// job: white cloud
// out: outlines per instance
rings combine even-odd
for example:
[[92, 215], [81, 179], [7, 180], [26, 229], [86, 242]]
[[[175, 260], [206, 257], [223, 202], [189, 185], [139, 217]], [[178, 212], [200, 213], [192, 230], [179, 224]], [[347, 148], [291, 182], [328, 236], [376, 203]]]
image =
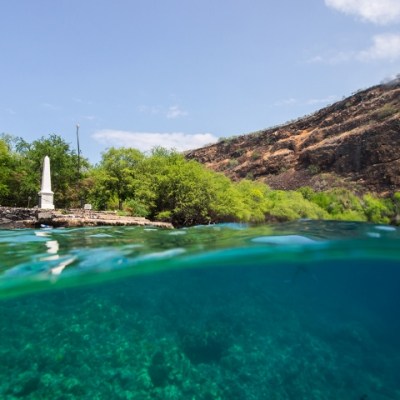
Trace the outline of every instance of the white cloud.
[[388, 33], [383, 34], [379, 34], [372, 37], [372, 45], [367, 49], [358, 51], [338, 52], [331, 52], [324, 55], [318, 55], [308, 61], [311, 63], [324, 63], [334, 65], [351, 61], [367, 62], [374, 61], [383, 61], [388, 62], [400, 59], [400, 34]]
[[181, 117], [186, 116], [188, 113], [180, 108], [179, 106], [175, 105], [170, 107], [169, 106], [167, 113], [166, 112], [166, 117], [169, 119], [175, 119]]
[[317, 55], [306, 61], [309, 63], [319, 63], [335, 65], [353, 60], [356, 57], [357, 53], [353, 51], [328, 51], [324, 54]]
[[395, 73], [397, 74], [391, 74], [385, 77], [381, 82], [381, 84], [389, 84], [393, 82], [393, 81], [397, 81], [400, 82], [400, 73]]
[[194, 149], [216, 142], [218, 138], [210, 133], [188, 134], [179, 132], [173, 133], [156, 133], [134, 132], [115, 130], [101, 130], [91, 135], [95, 140], [110, 147], [132, 147], [144, 151], [150, 150], [156, 146], [161, 146], [169, 149], [173, 148], [179, 151]]
[[373, 37], [373, 44], [369, 49], [362, 51], [357, 54], [357, 58], [362, 61], [384, 60], [391, 61], [398, 59], [400, 59], [400, 34], [380, 34]]
[[377, 24], [387, 24], [400, 21], [400, 0], [325, 0], [325, 4], [329, 7], [333, 8], [341, 12], [359, 17], [363, 20]]

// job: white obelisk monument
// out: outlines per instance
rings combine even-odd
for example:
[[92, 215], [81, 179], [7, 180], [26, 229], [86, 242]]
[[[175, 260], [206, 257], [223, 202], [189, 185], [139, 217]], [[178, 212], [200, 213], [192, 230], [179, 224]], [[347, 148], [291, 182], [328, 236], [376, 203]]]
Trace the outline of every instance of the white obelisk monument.
[[54, 194], [51, 189], [50, 163], [50, 160], [48, 156], [45, 156], [43, 164], [42, 178], [41, 185], [41, 189], [39, 193], [39, 209], [54, 209], [53, 198]]

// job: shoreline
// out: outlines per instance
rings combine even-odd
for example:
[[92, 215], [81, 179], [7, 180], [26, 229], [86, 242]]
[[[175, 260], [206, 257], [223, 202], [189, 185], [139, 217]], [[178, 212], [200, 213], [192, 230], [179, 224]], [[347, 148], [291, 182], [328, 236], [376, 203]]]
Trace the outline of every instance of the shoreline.
[[174, 229], [173, 225], [166, 222], [159, 222], [151, 221], [143, 217], [124, 216], [120, 216], [113, 212], [97, 211], [78, 209], [65, 209], [50, 210], [34, 208], [24, 208], [0, 206], [0, 229], [40, 228], [44, 225], [47, 227], [80, 227], [103, 226], [151, 226], [166, 229]]

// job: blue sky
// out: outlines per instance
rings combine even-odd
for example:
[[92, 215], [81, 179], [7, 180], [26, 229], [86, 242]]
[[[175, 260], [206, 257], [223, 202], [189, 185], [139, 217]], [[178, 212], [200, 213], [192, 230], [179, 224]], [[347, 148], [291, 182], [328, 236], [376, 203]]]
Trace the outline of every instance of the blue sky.
[[14, 1], [0, 0], [1, 8], [0, 43], [0, 132], [22, 137], [29, 142], [52, 133], [60, 134], [72, 147], [76, 146], [76, 124], [80, 125], [81, 153], [94, 163], [99, 161], [101, 152], [112, 146], [131, 146], [146, 151], [156, 144], [181, 150], [200, 147], [221, 137], [249, 133], [302, 116], [340, 99], [359, 89], [368, 87], [400, 73], [400, 0], [308, 0], [303, 2], [291, 0], [270, 1], [264, 0], [24, 0]]

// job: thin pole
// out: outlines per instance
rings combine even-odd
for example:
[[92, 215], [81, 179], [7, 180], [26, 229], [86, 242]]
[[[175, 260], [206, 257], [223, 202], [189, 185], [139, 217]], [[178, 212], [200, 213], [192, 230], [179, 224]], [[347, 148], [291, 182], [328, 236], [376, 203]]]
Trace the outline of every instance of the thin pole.
[[80, 172], [80, 153], [79, 136], [79, 124], [77, 124], [76, 127], [77, 146], [78, 164], [78, 180], [79, 182]]
[[[77, 124], [76, 127], [77, 148], [78, 163], [77, 167], [78, 173], [77, 179], [77, 183], [78, 199], [80, 196], [80, 158], [80, 154], [79, 135], [79, 124]], [[82, 199], [80, 202], [80, 203], [82, 203]], [[82, 206], [82, 204], [81, 204], [81, 208]]]

